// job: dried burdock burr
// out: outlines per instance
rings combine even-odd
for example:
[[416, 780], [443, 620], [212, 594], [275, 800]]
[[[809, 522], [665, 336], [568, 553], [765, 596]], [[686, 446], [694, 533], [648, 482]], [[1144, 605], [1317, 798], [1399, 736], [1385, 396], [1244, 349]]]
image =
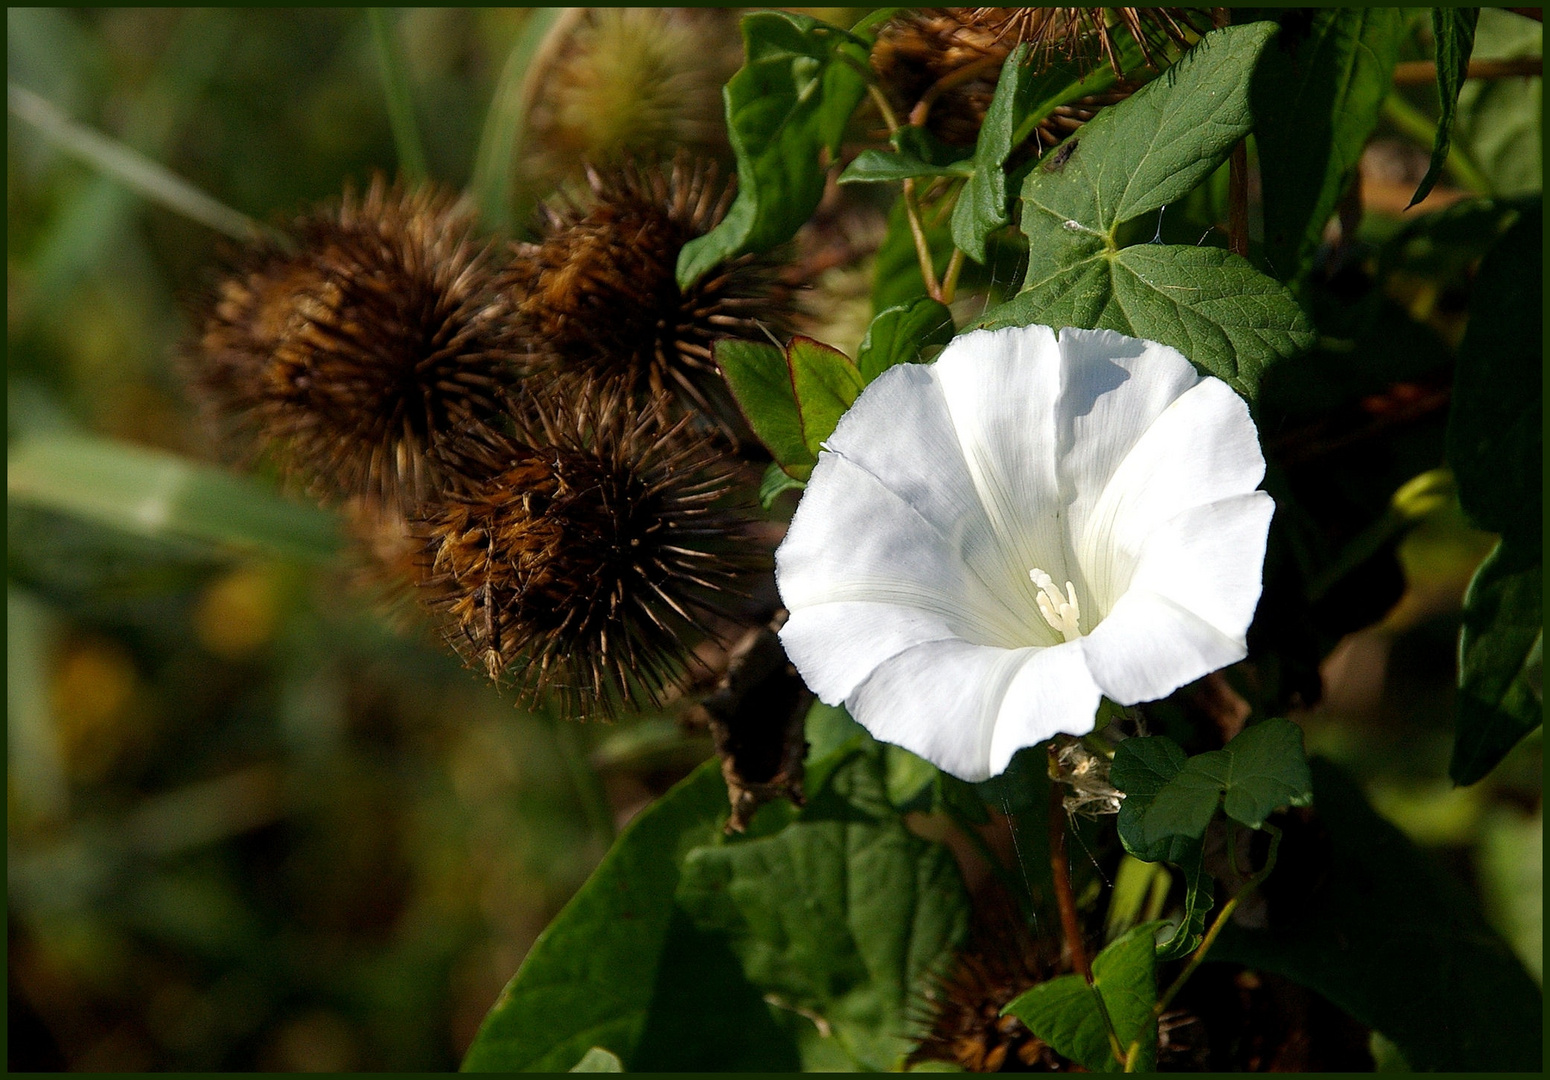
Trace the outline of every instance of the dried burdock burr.
[[423, 601], [446, 620], [448, 642], [497, 682], [515, 682], [525, 701], [556, 700], [566, 715], [610, 716], [622, 709], [661, 701], [665, 690], [679, 684], [694, 660], [692, 649], [737, 594], [739, 575], [752, 565], [738, 515], [725, 506], [734, 481], [717, 453], [680, 423], [667, 429], [631, 411], [618, 389], [579, 399], [551, 398], [537, 403], [519, 432], [491, 460], [487, 480], [439, 502], [414, 527], [422, 543], [421, 590]]
[[552, 42], [537, 56], [531, 79], [531, 108], [523, 140], [532, 147], [526, 170], [534, 178], [577, 176], [585, 163], [609, 163], [631, 155], [669, 156], [680, 149], [716, 159], [730, 159], [721, 89], [743, 61], [735, 14], [725, 9], [657, 8], [569, 8]]
[[313, 212], [294, 223], [287, 245], [263, 244], [242, 254], [206, 305], [199, 336], [185, 358], [192, 386], [214, 428], [246, 458], [271, 457], [282, 471], [324, 500], [375, 499], [387, 510], [408, 514], [435, 492], [462, 485], [501, 434], [513, 404], [516, 381], [508, 304], [494, 287], [488, 249], [472, 236], [472, 219], [451, 195], [429, 188], [411, 191], [376, 178], [362, 198], [347, 193], [338, 207]]
[[[927, 127], [949, 145], [973, 146], [994, 93], [1003, 64], [1019, 44], [1030, 44], [1028, 63], [1040, 70], [1062, 60], [1086, 69], [1108, 61], [1117, 76], [1124, 75], [1121, 54], [1124, 36], [1137, 41], [1141, 57], [1151, 67], [1161, 66], [1167, 45], [1186, 46], [1211, 21], [1203, 11], [1181, 8], [936, 8], [908, 10], [889, 21], [880, 31], [872, 62], [883, 88], [900, 116]], [[1117, 85], [1058, 107], [1037, 128], [1040, 148], [1054, 145], [1092, 117], [1099, 108], [1126, 98], [1136, 85], [1122, 79]]]
[[675, 279], [678, 256], [685, 244], [719, 224], [731, 201], [731, 186], [718, 181], [712, 168], [681, 155], [668, 166], [627, 163], [587, 170], [588, 190], [577, 199], [560, 197], [544, 207], [541, 241], [517, 245], [500, 281], [515, 308], [529, 371], [545, 381], [620, 389], [633, 408], [657, 408], [665, 420], [695, 414], [735, 439], [743, 434], [743, 423], [712, 357], [713, 344], [724, 337], [763, 341], [786, 330], [786, 293], [767, 262], [747, 255], [724, 262], [682, 290]]
[[1049, 957], [1025, 927], [1010, 900], [994, 895], [977, 897], [975, 927], [970, 941], [946, 970], [929, 982], [912, 1008], [923, 1036], [906, 1061], [913, 1066], [928, 1061], [949, 1062], [971, 1072], [1027, 1071], [1045, 1072], [1069, 1070], [1069, 1064], [1014, 1016], [1002, 1014], [1002, 1009], [1021, 993], [1056, 974]]

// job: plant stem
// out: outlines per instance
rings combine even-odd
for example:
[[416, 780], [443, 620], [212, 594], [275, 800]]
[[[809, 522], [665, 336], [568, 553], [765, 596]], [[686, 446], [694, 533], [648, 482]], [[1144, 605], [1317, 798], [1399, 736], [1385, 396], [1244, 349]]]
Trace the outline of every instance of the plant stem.
[[[913, 178], [902, 180], [902, 200], [914, 242], [923, 279], [928, 293], [933, 299], [942, 300], [942, 289], [935, 272], [928, 241], [924, 232], [916, 199]], [[888, 128], [890, 136], [897, 133], [900, 127], [897, 117], [882, 91], [874, 83], [868, 82], [867, 90]]]
[[1054, 889], [1063, 931], [1075, 970], [1080, 973], [1089, 984], [1093, 984], [1093, 976], [1083, 940], [1070, 881], [1070, 871], [1066, 845], [1067, 822], [1060, 785], [1052, 779], [1050, 787], [1049, 826], [1049, 846]]
[[945, 304], [951, 304], [955, 295], [957, 282], [964, 263], [965, 255], [964, 251], [955, 247], [942, 281], [941, 288], [942, 295], [939, 301]]
[[1234, 147], [1231, 155], [1229, 169], [1229, 251], [1242, 257], [1247, 257], [1249, 248], [1248, 227], [1248, 170], [1246, 141], [1240, 140]]
[[902, 198], [913, 238], [922, 275], [928, 294], [934, 299], [942, 302], [942, 288], [936, 275], [928, 240], [925, 234], [915, 196], [914, 178], [907, 178], [902, 181]]
[[1242, 899], [1263, 883], [1274, 868], [1282, 832], [1275, 826], [1266, 821], [1262, 827], [1271, 837], [1269, 850], [1264, 866], [1247, 880], [1239, 892], [1229, 899], [1206, 933], [1200, 945], [1191, 956], [1185, 968], [1153, 1006], [1154, 1017], [1160, 1017], [1177, 994], [1203, 961], [1214, 942]]
[[415, 115], [412, 95], [408, 77], [389, 12], [383, 8], [367, 8], [367, 17], [370, 24], [384, 86], [390, 123], [403, 176], [411, 182], [423, 182], [428, 175], [422, 141]]
[[[1465, 79], [1497, 79], [1517, 77], [1542, 77], [1542, 59], [1537, 57], [1521, 57], [1519, 58], [1470, 60], [1465, 73]], [[1431, 84], [1436, 80], [1436, 62], [1426, 60], [1400, 62], [1394, 67], [1393, 84], [1398, 86]]]
[[1127, 1061], [1125, 1048], [1120, 1041], [1104, 1000], [1096, 985], [1083, 940], [1070, 881], [1069, 861], [1066, 848], [1067, 821], [1060, 784], [1054, 779], [1054, 757], [1051, 749], [1051, 774], [1049, 816], [1049, 841], [1052, 875], [1063, 932], [1072, 958], [1073, 968], [1082, 975], [1088, 985], [1101, 1018], [1116, 1062], [1122, 1065]]

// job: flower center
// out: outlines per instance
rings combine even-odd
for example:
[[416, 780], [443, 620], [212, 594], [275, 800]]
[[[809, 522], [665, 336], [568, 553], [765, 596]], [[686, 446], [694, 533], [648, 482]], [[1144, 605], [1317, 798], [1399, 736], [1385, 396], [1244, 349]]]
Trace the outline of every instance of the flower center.
[[1069, 642], [1083, 636], [1079, 627], [1080, 611], [1073, 583], [1068, 580], [1064, 596], [1059, 590], [1050, 575], [1041, 569], [1035, 568], [1029, 571], [1030, 578], [1040, 591], [1037, 597], [1038, 608], [1048, 625], [1062, 634], [1064, 641]]

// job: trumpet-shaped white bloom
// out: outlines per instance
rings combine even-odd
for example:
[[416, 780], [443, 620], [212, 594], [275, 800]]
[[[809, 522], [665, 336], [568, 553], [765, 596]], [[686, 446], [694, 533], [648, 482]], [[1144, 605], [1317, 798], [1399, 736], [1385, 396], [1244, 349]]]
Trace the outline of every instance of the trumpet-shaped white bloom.
[[1060, 733], [1090, 732], [1102, 695], [1124, 705], [1153, 699], [1246, 656], [1245, 635], [1259, 599], [1272, 499], [1258, 489], [1265, 465], [1246, 404], [1222, 380], [1202, 376], [1173, 348], [1109, 332], [1030, 326], [962, 335], [932, 365], [902, 365], [886, 371], [863, 392], [827, 442], [776, 558], [778, 588], [791, 615], [780, 636], [791, 659], [820, 700], [840, 704], [879, 739], [905, 747], [959, 777], [974, 781], [1002, 772], [1016, 751]]

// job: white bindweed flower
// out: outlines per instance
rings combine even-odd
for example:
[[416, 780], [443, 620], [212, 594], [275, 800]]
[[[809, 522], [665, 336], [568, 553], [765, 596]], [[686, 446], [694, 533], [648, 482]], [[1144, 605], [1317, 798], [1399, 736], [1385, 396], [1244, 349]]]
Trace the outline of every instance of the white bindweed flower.
[[792, 661], [820, 700], [842, 704], [876, 737], [911, 750], [958, 777], [976, 781], [1003, 771], [1016, 751], [1059, 734], [1091, 732], [1101, 696], [1126, 705], [1158, 698], [1246, 655], [1245, 635], [1259, 599], [1272, 499], [1257, 489], [1265, 465], [1246, 404], [1224, 381], [1202, 376], [1173, 348], [1109, 332], [1030, 326], [962, 335], [932, 365], [902, 365], [886, 371], [862, 393], [828, 440], [776, 557], [777, 583], [790, 616], [780, 636]]

